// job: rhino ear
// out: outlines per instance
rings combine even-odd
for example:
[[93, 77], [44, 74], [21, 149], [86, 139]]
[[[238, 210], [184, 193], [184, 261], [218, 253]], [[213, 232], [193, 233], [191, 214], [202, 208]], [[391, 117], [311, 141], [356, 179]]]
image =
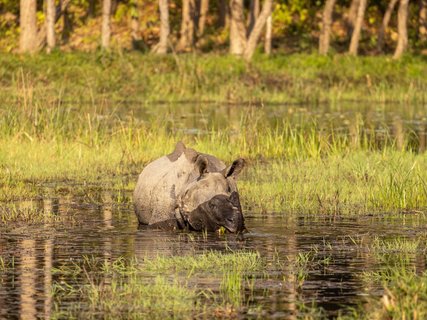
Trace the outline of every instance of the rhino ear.
[[186, 148], [185, 144], [181, 141], [178, 141], [175, 147], [175, 152], [179, 152], [182, 153]]
[[199, 171], [200, 175], [200, 176], [206, 173], [207, 171], [208, 163], [208, 159], [204, 156], [203, 155], [199, 155], [196, 160], [195, 166], [198, 171]]
[[241, 158], [235, 160], [229, 167], [225, 169], [224, 175], [226, 178], [231, 177], [237, 178], [237, 177], [245, 166], [245, 160]]
[[185, 145], [180, 141], [176, 144], [174, 151], [170, 154], [166, 156], [169, 158], [169, 160], [173, 162], [177, 160], [186, 149]]

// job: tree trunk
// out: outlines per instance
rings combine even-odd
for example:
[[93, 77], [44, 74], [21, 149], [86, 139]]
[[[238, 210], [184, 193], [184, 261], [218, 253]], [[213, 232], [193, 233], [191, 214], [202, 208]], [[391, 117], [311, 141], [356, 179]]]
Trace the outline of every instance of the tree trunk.
[[180, 38], [176, 50], [179, 51], [190, 51], [194, 44], [194, 35], [195, 5], [195, 0], [183, 0], [182, 15], [181, 27], [180, 34]]
[[113, 15], [114, 16], [117, 11], [118, 5], [121, 0], [111, 0], [111, 6], [110, 15]]
[[168, 0], [159, 0], [160, 23], [160, 37], [159, 42], [154, 48], [153, 46], [152, 52], [159, 54], [166, 54], [168, 50], [168, 40], [170, 32], [169, 17], [169, 9]]
[[271, 53], [272, 43], [272, 14], [270, 14], [266, 21], [266, 29], [264, 47], [264, 52], [268, 55], [272, 54]]
[[88, 12], [87, 13], [88, 17], [93, 18], [95, 16], [96, 0], [89, 0]]
[[24, 53], [27, 52], [34, 53], [37, 49], [37, 35], [36, 4], [36, 0], [21, 0], [20, 3], [20, 52]]
[[358, 9], [356, 21], [352, 35], [349, 50], [349, 54], [353, 55], [357, 55], [358, 51], [358, 48], [361, 32], [363, 22], [366, 8], [367, 4], [367, 0], [360, 0], [359, 6]]
[[418, 40], [422, 42], [427, 42], [427, 0], [420, 0], [420, 8], [418, 22], [419, 22], [418, 33]]
[[220, 0], [219, 5], [219, 13], [218, 11], [219, 16], [218, 23], [218, 27], [223, 28], [227, 26], [229, 21], [229, 10], [227, 2], [227, 0]]
[[251, 33], [253, 29], [260, 11], [260, 4], [259, 0], [251, 0], [250, 5], [249, 17], [248, 26], [247, 37]]
[[139, 24], [138, 5], [137, 0], [131, 0], [130, 4], [131, 8], [131, 30], [132, 48], [135, 49], [139, 49], [139, 47], [141, 40], [139, 34]]
[[63, 26], [62, 30], [61, 39], [62, 43], [67, 43], [69, 40], [72, 30], [72, 22], [69, 16], [67, 8], [65, 8], [62, 14]]
[[393, 58], [396, 59], [400, 58], [404, 51], [406, 50], [408, 42], [407, 29], [408, 7], [409, 0], [400, 0], [399, 8], [398, 13], [398, 41], [396, 49]]
[[353, 31], [355, 24], [357, 16], [358, 9], [360, 4], [360, 0], [352, 0], [351, 4], [350, 5], [349, 11], [347, 19], [347, 31], [349, 35], [351, 35]]
[[56, 44], [55, 33], [55, 17], [56, 13], [55, 2], [54, 0], [47, 0], [46, 3], [46, 30], [47, 50], [48, 54], [52, 51]]
[[101, 47], [104, 49], [109, 49], [110, 43], [111, 31], [110, 26], [111, 6], [112, 5], [111, 0], [103, 0], [102, 17], [102, 28], [101, 43]]
[[385, 37], [385, 33], [388, 27], [392, 13], [398, 1], [399, 0], [390, 0], [388, 6], [384, 15], [382, 23], [378, 32], [377, 49], [380, 51], [384, 50], [383, 49]]
[[245, 60], [249, 61], [252, 57], [254, 53], [260, 36], [266, 22], [268, 18], [272, 12], [272, 8], [273, 0], [265, 0], [263, 5], [262, 10], [256, 21], [255, 25], [250, 35], [245, 48], [244, 55]]
[[335, 0], [326, 0], [325, 7], [323, 12], [322, 21], [322, 28], [320, 33], [319, 42], [319, 54], [323, 55], [327, 54], [329, 49], [330, 39], [332, 20], [333, 9], [335, 2]]
[[[71, 0], [62, 0], [56, 7], [55, 18], [54, 22], [56, 25], [56, 23], [66, 11], [67, 7]], [[46, 25], [47, 24], [43, 25], [38, 33], [37, 38], [37, 48], [39, 49], [43, 47], [46, 43], [47, 39], [47, 30]]]
[[198, 38], [202, 36], [203, 35], [206, 23], [206, 18], [208, 13], [209, 7], [209, 0], [198, 0], [198, 10], [197, 29], [197, 36]]
[[231, 0], [230, 3], [230, 53], [236, 55], [243, 55], [246, 45], [246, 31], [244, 19], [243, 6], [243, 0]]

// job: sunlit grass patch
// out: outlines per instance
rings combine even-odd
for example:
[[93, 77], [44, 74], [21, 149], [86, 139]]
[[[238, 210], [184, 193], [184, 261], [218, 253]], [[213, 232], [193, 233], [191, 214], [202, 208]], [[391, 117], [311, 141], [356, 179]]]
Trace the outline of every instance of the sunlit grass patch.
[[368, 319], [423, 319], [427, 317], [427, 273], [416, 274], [413, 269], [397, 268], [394, 271], [382, 277], [384, 294], [377, 298], [369, 298], [365, 308], [361, 309], [359, 314], [359, 318]]
[[91, 318], [102, 313], [102, 318], [109, 319], [140, 319], [146, 317], [153, 319], [184, 319], [203, 312], [200, 298], [195, 290], [187, 287], [182, 283], [177, 280], [169, 279], [163, 276], [157, 276], [150, 282], [139, 275], [132, 275], [125, 277], [115, 274], [107, 280], [109, 284], [96, 282], [95, 278], [87, 274], [85, 280], [85, 284], [77, 288], [64, 284], [55, 284], [53, 288], [53, 294], [57, 304], [61, 304], [62, 299], [66, 299], [73, 295], [78, 298], [78, 302], [74, 302], [65, 310], [60, 311], [56, 314], [60, 317], [64, 315], [74, 318]]
[[374, 252], [381, 253], [415, 253], [418, 251], [426, 250], [425, 246], [420, 246], [423, 244], [420, 238], [413, 239], [407, 238], [399, 237], [388, 239], [382, 239], [378, 237], [375, 237], [370, 247]]
[[[412, 210], [424, 212], [427, 207], [427, 190], [424, 185], [427, 180], [427, 171], [423, 169], [427, 164], [427, 158], [423, 155], [406, 154], [392, 151], [388, 151], [381, 154], [368, 152], [355, 152], [345, 156], [330, 156], [326, 159], [305, 159], [293, 161], [273, 161], [269, 163], [250, 167], [245, 174], [245, 178], [240, 181], [241, 198], [246, 207], [256, 211], [274, 211], [337, 215], [352, 215], [372, 213], [391, 212], [398, 213]], [[400, 179], [401, 174], [406, 178]], [[401, 192], [392, 192], [399, 189]]]
[[260, 256], [258, 252], [243, 252], [239, 251], [234, 253], [224, 253], [211, 251], [200, 255], [176, 256], [168, 257], [160, 256], [153, 259], [147, 259], [141, 262], [143, 268], [149, 271], [161, 272], [164, 271], [187, 271], [192, 273], [203, 272], [223, 272], [231, 269], [235, 269], [249, 273], [262, 270], [263, 264], [262, 258]]
[[31, 203], [27, 206], [25, 206], [25, 203], [13, 203], [9, 204], [0, 204], [0, 227], [3, 226], [12, 227], [17, 225], [17, 223], [28, 225], [33, 224], [47, 223], [64, 222], [64, 221], [71, 222], [73, 221], [74, 217], [69, 215], [66, 216], [62, 215], [58, 215], [52, 212], [36, 206], [35, 204]]

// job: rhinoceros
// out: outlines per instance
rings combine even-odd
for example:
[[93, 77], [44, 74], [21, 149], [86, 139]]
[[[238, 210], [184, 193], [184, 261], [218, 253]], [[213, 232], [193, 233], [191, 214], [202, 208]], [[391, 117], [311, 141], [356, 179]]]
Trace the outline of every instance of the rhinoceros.
[[173, 152], [150, 163], [145, 167], [139, 176], [133, 196], [135, 212], [140, 224], [163, 228], [180, 229], [186, 228], [197, 231], [216, 231], [223, 227], [230, 232], [239, 233], [245, 230], [244, 219], [238, 193], [236, 181], [238, 176], [245, 164], [244, 159], [237, 159], [228, 168], [222, 161], [211, 155], [200, 153], [191, 148], [187, 148], [182, 142], [178, 142]]

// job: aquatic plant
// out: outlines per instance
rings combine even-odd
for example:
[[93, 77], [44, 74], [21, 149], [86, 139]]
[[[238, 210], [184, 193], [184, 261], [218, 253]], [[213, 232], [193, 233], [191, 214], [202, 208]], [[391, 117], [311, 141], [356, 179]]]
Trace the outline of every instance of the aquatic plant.
[[[258, 253], [241, 251], [224, 253], [211, 251], [205, 253], [183, 257], [174, 256], [170, 257], [145, 258], [141, 260], [120, 258], [110, 261], [85, 255], [81, 261], [63, 264], [52, 271], [60, 281], [55, 282], [52, 287], [52, 293], [59, 310], [56, 316], [91, 317], [96, 314], [101, 314], [108, 318], [139, 318], [147, 316], [157, 319], [166, 318], [182, 319], [196, 316], [207, 319], [216, 313], [220, 317], [227, 315], [232, 316], [242, 305], [244, 299], [245, 281], [245, 274], [259, 272], [265, 268], [265, 264]], [[215, 291], [199, 288], [197, 283], [190, 280], [199, 274], [220, 279], [218, 287]], [[79, 279], [81, 284], [75, 285], [68, 284], [64, 279]], [[60, 303], [70, 301], [67, 308], [59, 308]], [[180, 275], [186, 270], [185, 276]]]

